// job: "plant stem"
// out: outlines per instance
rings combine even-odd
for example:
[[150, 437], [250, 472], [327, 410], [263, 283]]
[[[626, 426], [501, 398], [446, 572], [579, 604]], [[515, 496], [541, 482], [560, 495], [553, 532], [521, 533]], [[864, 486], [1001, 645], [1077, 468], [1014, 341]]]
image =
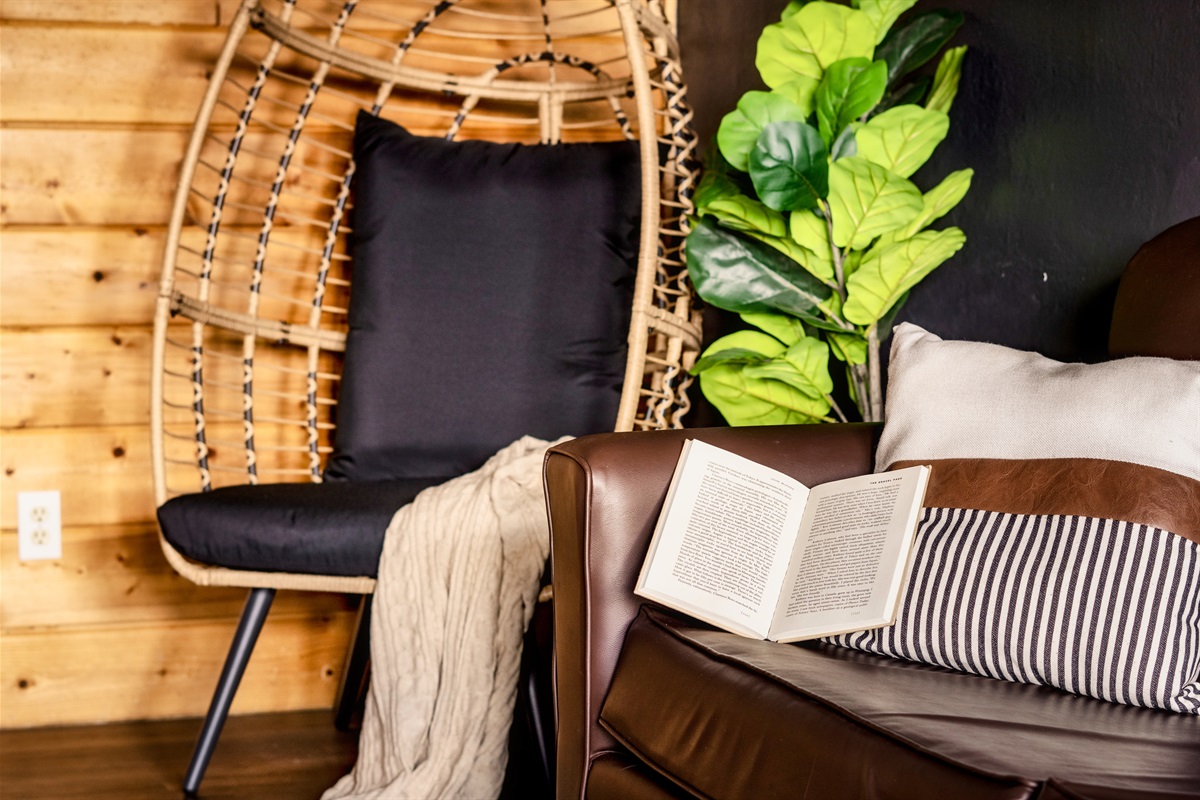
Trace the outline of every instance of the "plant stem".
[[848, 375], [852, 384], [856, 403], [863, 421], [870, 421], [870, 389], [867, 377], [867, 366], [863, 364], [849, 365]]
[[840, 298], [844, 302], [847, 296], [844, 272], [844, 257], [841, 249], [834, 244], [833, 237], [833, 228], [831, 211], [827, 202], [821, 200], [821, 206], [824, 213], [835, 272], [835, 277]]
[[849, 421], [848, 419], [832, 396], [833, 395], [826, 395], [825, 398], [829, 402], [831, 407], [836, 413], [840, 421], [844, 423]]
[[[880, 346], [877, 327], [873, 325], [868, 329], [867, 344], [869, 395], [869, 421], [883, 422], [883, 408], [882, 385], [879, 351]], [[867, 407], [864, 403], [864, 412]]]

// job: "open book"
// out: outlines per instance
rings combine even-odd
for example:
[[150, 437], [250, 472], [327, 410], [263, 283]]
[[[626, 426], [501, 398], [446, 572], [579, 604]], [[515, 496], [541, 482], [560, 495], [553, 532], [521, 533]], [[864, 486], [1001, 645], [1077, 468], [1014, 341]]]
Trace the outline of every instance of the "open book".
[[698, 440], [686, 441], [634, 592], [739, 635], [788, 642], [894, 624], [899, 599], [907, 579], [909, 558], [931, 469], [921, 466], [829, 482], [811, 489], [783, 473]]

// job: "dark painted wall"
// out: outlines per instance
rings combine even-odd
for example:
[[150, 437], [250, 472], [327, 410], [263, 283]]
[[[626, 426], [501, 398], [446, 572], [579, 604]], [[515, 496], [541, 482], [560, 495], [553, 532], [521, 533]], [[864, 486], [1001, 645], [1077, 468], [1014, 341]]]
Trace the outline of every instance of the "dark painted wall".
[[[967, 18], [954, 43], [970, 45], [958, 96], [951, 112], [951, 134], [914, 180], [926, 190], [952, 169], [971, 166], [976, 173], [971, 192], [945, 222], [965, 229], [967, 247], [915, 289], [901, 316], [946, 337], [993, 341], [1071, 361], [1103, 358], [1113, 294], [1123, 266], [1142, 242], [1173, 224], [1200, 214], [1200, 0], [922, 0], [915, 9], [949, 8], [962, 11]], [[786, 0], [679, 0], [684, 70], [700, 136], [707, 142], [742, 92], [762, 86], [753, 65], [755, 42], [763, 26], [776, 20]]]

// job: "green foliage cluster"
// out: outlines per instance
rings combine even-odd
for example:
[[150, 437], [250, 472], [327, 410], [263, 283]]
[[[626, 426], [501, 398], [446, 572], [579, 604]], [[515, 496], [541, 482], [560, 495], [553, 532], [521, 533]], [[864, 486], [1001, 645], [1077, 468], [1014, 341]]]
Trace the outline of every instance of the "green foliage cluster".
[[926, 230], [963, 199], [974, 173], [969, 169], [957, 170], [924, 194], [910, 179], [946, 136], [966, 47], [946, 49], [932, 78], [911, 79], [912, 73], [942, 51], [962, 23], [962, 15], [938, 10], [916, 15], [891, 28], [917, 0], [853, 0], [851, 7], [832, 2], [792, 0], [777, 23], [766, 27], [758, 41], [756, 65], [769, 91], [748, 91], [721, 123], [717, 137], [719, 152], [709, 159], [694, 198], [698, 220], [687, 241], [689, 271], [696, 290], [709, 304], [737, 313], [753, 328], [715, 340], [694, 367], [704, 393], [731, 424], [771, 424], [847, 420], [833, 397], [832, 369], [845, 368], [850, 392], [863, 420], [883, 419], [877, 352], [909, 290], [962, 247], [966, 238], [960, 229]]

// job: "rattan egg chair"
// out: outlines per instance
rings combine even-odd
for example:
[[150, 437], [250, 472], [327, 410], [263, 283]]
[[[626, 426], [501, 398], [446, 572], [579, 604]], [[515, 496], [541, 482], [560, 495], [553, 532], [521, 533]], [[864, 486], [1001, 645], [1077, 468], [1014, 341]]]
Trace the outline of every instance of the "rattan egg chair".
[[[253, 503], [274, 492], [289, 503], [303, 487], [344, 493], [332, 503], [368, 509], [350, 525], [381, 525], [424, 484], [417, 478], [396, 491], [362, 495], [360, 483], [326, 480], [349, 415], [343, 369], [360, 273], [352, 243], [358, 194], [354, 133], [362, 115], [401, 123], [408, 134], [454, 142], [501, 140], [527, 145], [606, 141], [633, 141], [640, 187], [640, 230], [635, 231], [622, 371], [615, 411], [602, 427], [617, 430], [677, 428], [688, 409], [688, 368], [700, 344], [699, 320], [686, 279], [683, 242], [688, 229], [694, 145], [675, 39], [661, 0], [245, 0], [233, 20], [184, 157], [165, 250], [155, 321], [152, 414], [154, 481], [159, 511], [169, 500], [248, 490]], [[179, 574], [201, 585], [248, 587], [250, 594], [188, 773], [184, 790], [196, 791], [277, 588], [371, 594], [374, 571], [360, 566], [313, 570], [246, 564], [184, 552], [164, 535], [163, 552]], [[428, 378], [419, 371], [409, 381], [419, 385]]]

